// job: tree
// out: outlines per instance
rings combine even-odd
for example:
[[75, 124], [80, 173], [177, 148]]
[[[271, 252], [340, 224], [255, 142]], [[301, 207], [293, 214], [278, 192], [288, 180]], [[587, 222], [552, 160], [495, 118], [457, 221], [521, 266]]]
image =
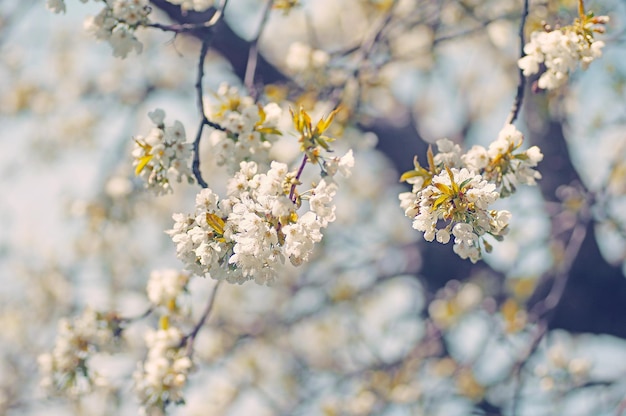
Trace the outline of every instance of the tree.
[[[374, 0], [237, 2], [141, 0], [96, 1], [83, 5], [47, 0], [48, 10], [68, 13], [30, 24], [58, 37], [41, 49], [43, 56], [20, 61], [16, 51], [5, 54], [3, 69], [9, 82], [3, 94], [4, 113], [13, 130], [33, 125], [27, 150], [14, 145], [11, 155], [28, 150], [28, 166], [40, 166], [66, 180], [90, 182], [67, 199], [72, 218], [64, 224], [51, 260], [35, 256], [17, 242], [7, 247], [7, 259], [29, 259], [7, 296], [6, 323], [21, 319], [2, 355], [13, 376], [2, 383], [4, 411], [37, 413], [44, 406], [78, 414], [188, 414], [620, 414], [625, 408], [622, 364], [605, 366], [602, 357], [625, 363], [626, 281], [624, 277], [624, 219], [619, 207], [624, 191], [623, 138], [614, 135], [623, 121], [620, 1], [468, 1]], [[29, 27], [24, 4], [5, 8], [5, 50]], [[59, 32], [64, 18], [75, 28], [79, 10], [88, 10], [84, 25], [91, 38]], [[42, 390], [33, 386], [33, 357], [38, 354]], [[40, 346], [29, 345], [26, 333], [43, 330]]]

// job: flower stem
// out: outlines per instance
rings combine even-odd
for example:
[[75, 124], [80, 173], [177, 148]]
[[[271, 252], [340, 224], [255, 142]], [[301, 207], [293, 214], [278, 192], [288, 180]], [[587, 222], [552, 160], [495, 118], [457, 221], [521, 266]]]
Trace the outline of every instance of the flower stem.
[[292, 184], [290, 189], [289, 198], [291, 201], [295, 203], [295, 191], [296, 185], [301, 176], [305, 166], [308, 160], [308, 156], [305, 154], [304, 156], [293, 183]]

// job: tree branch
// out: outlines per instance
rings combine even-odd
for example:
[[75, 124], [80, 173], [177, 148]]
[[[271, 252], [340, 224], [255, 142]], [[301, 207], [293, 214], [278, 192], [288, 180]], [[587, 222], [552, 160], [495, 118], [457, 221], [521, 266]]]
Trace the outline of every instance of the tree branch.
[[203, 94], [203, 87], [202, 85], [204, 73], [204, 63], [209, 47], [209, 38], [202, 40], [202, 42], [198, 65], [198, 74], [195, 86], [197, 95], [197, 104], [201, 119], [195, 139], [193, 143], [193, 153], [192, 170], [198, 184], [203, 188], [207, 188], [208, 184], [204, 180], [200, 170], [199, 147], [202, 136], [202, 134], [205, 124], [208, 124], [204, 107]]
[[184, 337], [181, 343], [181, 346], [187, 344], [187, 352], [191, 357], [193, 350], [193, 344], [199, 331], [204, 325], [212, 310], [217, 294], [219, 288], [222, 281], [218, 281], [213, 288], [206, 306], [200, 319], [189, 334]]
[[[517, 118], [520, 110], [521, 109], [525, 91], [526, 79], [521, 68], [518, 67], [519, 81], [515, 98], [511, 111], [507, 119], [506, 124], [513, 124]], [[524, 31], [529, 9], [529, 0], [524, 0], [524, 1], [519, 31], [520, 47], [520, 58], [524, 57], [525, 36]]]

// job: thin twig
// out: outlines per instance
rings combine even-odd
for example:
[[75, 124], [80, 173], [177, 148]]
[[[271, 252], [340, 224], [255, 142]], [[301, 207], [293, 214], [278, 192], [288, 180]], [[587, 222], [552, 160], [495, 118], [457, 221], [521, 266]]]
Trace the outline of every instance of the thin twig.
[[[516, 94], [512, 108], [507, 120], [506, 124], [513, 124], [517, 118], [522, 105], [525, 89], [526, 79], [521, 68], [518, 68], [519, 81]], [[524, 1], [519, 31], [520, 47], [520, 59], [525, 56], [524, 50], [525, 42], [525, 25], [529, 9], [529, 0], [524, 0]]]
[[203, 188], [207, 188], [208, 184], [203, 180], [200, 168], [199, 148], [204, 126], [208, 123], [205, 113], [204, 106], [202, 81], [204, 76], [204, 63], [209, 47], [209, 39], [205, 38], [202, 42], [198, 65], [198, 74], [195, 86], [197, 94], [197, 104], [201, 119], [200, 123], [193, 145], [193, 152], [192, 171], [199, 185]]
[[152, 306], [144, 312], [139, 315], [132, 317], [125, 317], [119, 318], [119, 322], [123, 324], [126, 324], [134, 322], [145, 318], [150, 315], [153, 311], [153, 310]]
[[[197, 104], [201, 119], [195, 139], [193, 143], [193, 152], [192, 171], [197, 182], [203, 188], [207, 188], [208, 184], [203, 179], [200, 168], [199, 148], [204, 126], [206, 125], [225, 132], [225, 128], [216, 123], [211, 122], [207, 119], [204, 106], [203, 93], [204, 64], [210, 46], [210, 42], [212, 38], [212, 31], [209, 31], [202, 40], [198, 63], [198, 73], [195, 86], [197, 97]], [[229, 0], [223, 0], [215, 13], [210, 20], [206, 23], [206, 27], [212, 27], [223, 17], [225, 8]]]
[[533, 355], [547, 331], [547, 322], [540, 322], [537, 327], [525, 352], [519, 360], [517, 361], [513, 370], [514, 380], [514, 393], [512, 401], [512, 416], [516, 416], [518, 412], [518, 407], [520, 402], [522, 385], [522, 372], [529, 358]]
[[192, 171], [195, 178], [199, 185], [203, 188], [207, 188], [208, 185], [201, 175], [200, 164], [199, 149], [203, 131], [205, 125], [209, 126], [222, 131], [226, 129], [216, 123], [211, 122], [207, 119], [204, 106], [203, 93], [204, 64], [210, 45], [213, 33], [214, 26], [223, 18], [225, 9], [229, 0], [222, 0], [215, 12], [208, 21], [198, 24], [183, 24], [165, 25], [157, 23], [149, 23], [144, 26], [150, 27], [177, 34], [185, 32], [198, 31], [197, 36], [202, 38], [201, 48], [198, 61], [197, 78], [195, 85], [197, 100], [197, 105], [200, 116], [200, 123], [193, 144], [193, 150]]
[[[398, 0], [394, 0], [387, 10], [386, 14], [382, 16], [363, 40], [357, 49], [358, 52], [355, 61], [355, 68], [352, 74], [353, 79], [357, 80], [362, 70], [366, 67], [364, 64], [368, 59], [374, 47], [378, 42], [383, 34], [384, 31], [392, 21], [394, 8], [398, 5]], [[345, 90], [344, 86], [341, 88], [337, 88], [332, 91], [331, 97], [332, 107], [335, 108], [342, 100], [341, 96]]]
[[213, 288], [206, 306], [200, 319], [189, 334], [184, 337], [181, 344], [183, 346], [186, 342], [187, 347], [187, 351], [188, 355], [192, 355], [193, 348], [193, 344], [197, 335], [202, 327], [203, 327], [212, 310], [217, 295], [218, 289], [222, 281], [218, 281]]
[[289, 198], [292, 202], [296, 203], [295, 190], [300, 177], [302, 174], [305, 166], [308, 160], [308, 156], [305, 154], [303, 158], [300, 166], [298, 170], [294, 181], [291, 186], [289, 196]]
[[554, 278], [554, 283], [550, 291], [543, 301], [539, 303], [530, 311], [529, 315], [538, 321], [538, 325], [526, 351], [517, 362], [513, 370], [515, 381], [514, 396], [512, 402], [512, 416], [516, 415], [519, 404], [522, 386], [521, 373], [531, 355], [533, 355], [547, 331], [551, 316], [548, 316], [556, 309], [562, 298], [570, 276], [570, 272], [574, 262], [581, 248], [587, 233], [588, 218], [584, 218], [574, 227], [564, 254], [564, 259], [560, 266], [558, 271]]
[[554, 278], [554, 283], [550, 291], [543, 301], [534, 306], [531, 311], [531, 316], [535, 317], [539, 319], [555, 309], [562, 297], [569, 278], [571, 268], [586, 236], [587, 232], [587, 219], [575, 226], [564, 254], [564, 259], [558, 272]]
[[258, 58], [258, 42], [267, 24], [274, 0], [268, 0], [264, 9], [262, 19], [257, 30], [256, 34], [253, 39], [249, 50], [248, 59], [244, 79], [244, 84], [251, 96], [256, 99], [257, 95], [254, 86], [254, 80]]
[[506, 13], [494, 17], [486, 19], [477, 26], [467, 29], [446, 35], [442, 35], [433, 39], [432, 46], [437, 45], [440, 43], [466, 37], [475, 33], [483, 31], [488, 25], [499, 20], [515, 18], [510, 13]]

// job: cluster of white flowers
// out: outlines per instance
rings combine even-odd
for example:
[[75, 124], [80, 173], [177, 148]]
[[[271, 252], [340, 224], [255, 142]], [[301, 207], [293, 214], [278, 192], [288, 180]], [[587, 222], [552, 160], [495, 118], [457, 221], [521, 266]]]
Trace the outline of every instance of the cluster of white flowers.
[[142, 404], [142, 414], [150, 415], [165, 414], [165, 407], [171, 403], [183, 403], [183, 389], [187, 381], [188, 375], [192, 368], [193, 364], [184, 346], [184, 338], [182, 333], [179, 329], [165, 325], [167, 327], [148, 332], [145, 337], [148, 348], [147, 358], [138, 368], [134, 374], [135, 388]]
[[216, 92], [217, 102], [207, 97], [205, 101], [206, 118], [220, 126], [225, 130], [213, 129], [210, 134], [209, 141], [219, 165], [226, 165], [231, 172], [236, 172], [241, 161], [254, 161], [262, 165], [269, 165], [269, 149], [282, 133], [276, 128], [283, 112], [283, 110], [275, 103], [270, 103], [264, 106], [257, 105], [250, 96], [242, 96], [237, 88], [222, 84]]
[[179, 183], [185, 177], [190, 184], [195, 181], [189, 165], [192, 153], [192, 144], [186, 142], [186, 137], [184, 127], [180, 121], [176, 121], [170, 126], [165, 126], [164, 122], [165, 114], [163, 110], [158, 109], [148, 114], [155, 126], [146, 137], [138, 136], [134, 138], [135, 144], [132, 154], [134, 158], [135, 173], [145, 181], [147, 187], [159, 195], [172, 192], [170, 176], [174, 176]]
[[461, 283], [455, 280], [451, 280], [441, 289], [437, 291], [435, 298], [428, 306], [428, 312], [431, 318], [436, 325], [443, 329], [447, 329], [455, 324], [463, 317], [476, 308], [480, 306], [484, 298], [484, 293], [480, 286], [472, 282]]
[[204, 189], [197, 195], [195, 214], [174, 214], [175, 226], [168, 232], [177, 246], [177, 255], [189, 270], [199, 275], [209, 275], [215, 279], [238, 283], [252, 279], [261, 284], [272, 282], [275, 278], [275, 269], [288, 257], [292, 264], [297, 265], [308, 260], [314, 245], [322, 239], [321, 229], [335, 220], [335, 208], [331, 200], [338, 189], [332, 175], [337, 171], [347, 176], [354, 161], [351, 151], [341, 158], [331, 159], [328, 163], [334, 167], [302, 199], [308, 199], [310, 209], [302, 215], [297, 214], [298, 205], [292, 189], [296, 182], [296, 173], [288, 171], [287, 164], [271, 162], [271, 168], [265, 173], [258, 173], [259, 166], [254, 162], [241, 162], [239, 171], [229, 181], [227, 188], [227, 198], [222, 200], [210, 189]]
[[518, 60], [519, 68], [523, 70], [523, 75], [528, 76], [540, 72], [542, 63], [545, 68], [538, 81], [538, 88], [549, 90], [558, 88], [566, 83], [570, 73], [574, 71], [580, 63], [585, 70], [594, 59], [601, 57], [604, 41], [594, 41], [592, 37], [570, 28], [563, 29], [550, 31], [536, 31], [531, 34], [530, 42], [524, 46], [525, 56]]
[[468, 258], [473, 262], [479, 260], [482, 252], [480, 242], [490, 251], [490, 246], [482, 237], [487, 234], [499, 239], [506, 234], [511, 214], [507, 212], [488, 209], [496, 200], [513, 192], [519, 183], [533, 185], [541, 175], [534, 169], [543, 156], [536, 145], [523, 152], [514, 153], [522, 144], [523, 136], [513, 125], [506, 125], [488, 149], [476, 145], [463, 155], [460, 147], [447, 139], [437, 141], [439, 152], [435, 156], [429, 151], [429, 169], [425, 169], [415, 162], [415, 170], [405, 173], [402, 179], [413, 185], [412, 191], [400, 194], [400, 206], [404, 209], [407, 216], [413, 219], [413, 228], [423, 232], [427, 241], [436, 240], [446, 245], [454, 235], [454, 251], [462, 258]]
[[317, 49], [313, 49], [310, 45], [302, 42], [295, 42], [290, 45], [285, 61], [286, 65], [289, 71], [296, 73], [302, 73], [311, 70], [318, 70], [326, 67], [330, 59], [329, 54], [325, 51]]
[[38, 358], [41, 375], [41, 386], [52, 391], [61, 392], [71, 395], [76, 395], [90, 391], [95, 383], [99, 382], [99, 377], [88, 366], [88, 359], [101, 346], [112, 340], [113, 334], [109, 321], [100, 314], [87, 308], [82, 315], [77, 317], [72, 321], [64, 318], [59, 321], [56, 342], [52, 353], [41, 354]]
[[460, 157], [463, 165], [472, 171], [481, 173], [485, 179], [496, 184], [501, 196], [506, 196], [514, 192], [518, 184], [535, 185], [537, 180], [541, 178], [541, 174], [536, 169], [538, 163], [543, 159], [543, 155], [537, 146], [533, 146], [522, 152], [512, 153], [520, 148], [523, 142], [523, 135], [513, 125], [507, 124], [500, 132], [496, 141], [492, 142], [487, 149], [481, 146], [475, 145]]
[[214, 0], [168, 0], [168, 2], [176, 5], [180, 5], [182, 10], [185, 11], [191, 10], [199, 12], [204, 11], [214, 6]]
[[[481, 175], [472, 173], [464, 168], [460, 170], [454, 168], [448, 169], [433, 177], [432, 183], [424, 188], [419, 195], [418, 214], [414, 217], [413, 228], [424, 232], [424, 238], [428, 241], [432, 241], [436, 238], [438, 242], [445, 244], [449, 242], [452, 233], [454, 237], [454, 251], [462, 258], [468, 258], [475, 263], [480, 257], [480, 251], [479, 238], [486, 233], [493, 235], [503, 235], [507, 226], [511, 214], [507, 211], [497, 211], [488, 209], [500, 196], [495, 190], [495, 184], [485, 181]], [[443, 228], [437, 228], [439, 221], [445, 222]]]
[[166, 269], [164, 270], [154, 270], [151, 274], [146, 288], [149, 301], [155, 306], [162, 307], [169, 311], [176, 311], [178, 308], [177, 301], [186, 289], [190, 276], [186, 273], [173, 269]]
[[151, 11], [147, 0], [116, 0], [112, 2], [105, 2], [105, 8], [101, 10], [99, 14], [95, 16], [91, 16], [86, 19], [84, 25], [86, 30], [100, 40], [107, 40], [113, 49], [113, 55], [117, 57], [124, 58], [133, 50], [138, 54], [142, 52], [143, 46], [135, 36], [134, 31], [140, 25], [148, 22], [148, 15]]
[[[113, 0], [111, 1], [103, 1], [105, 7], [95, 16], [91, 16], [86, 19], [84, 23], [84, 28], [98, 39], [107, 41], [113, 49], [113, 55], [117, 57], [124, 58], [134, 49], [138, 54], [142, 52], [143, 46], [135, 36], [134, 32], [137, 27], [148, 22], [148, 16], [151, 10], [147, 0]], [[64, 0], [47, 0], [46, 7], [55, 13], [66, 12], [66, 6]], [[81, 0], [85, 4], [88, 0]]]
[[534, 373], [539, 379], [539, 386], [544, 390], [568, 391], [575, 386], [579, 386], [588, 381], [592, 364], [590, 360], [581, 356], [572, 358], [572, 345], [567, 345], [564, 341], [572, 344], [572, 340], [565, 338], [554, 345], [544, 352], [545, 357], [534, 367]]

